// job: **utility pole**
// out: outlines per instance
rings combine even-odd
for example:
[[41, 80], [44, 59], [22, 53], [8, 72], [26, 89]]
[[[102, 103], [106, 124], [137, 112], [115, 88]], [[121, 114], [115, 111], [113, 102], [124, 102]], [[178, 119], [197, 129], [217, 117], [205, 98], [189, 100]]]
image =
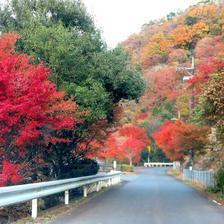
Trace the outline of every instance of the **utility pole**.
[[[195, 61], [194, 52], [192, 52], [191, 60], [192, 59], [191, 67], [177, 67], [177, 72], [179, 71], [183, 71], [187, 73], [187, 74], [188, 75], [183, 77], [183, 82], [187, 81], [194, 77], [195, 75]], [[192, 88], [191, 96], [189, 102], [189, 106], [190, 116], [192, 115], [192, 111], [194, 106], [194, 93]], [[194, 154], [193, 156], [193, 151], [191, 148], [190, 155], [190, 165], [189, 169], [192, 169], [193, 167], [193, 160]]]
[[[183, 77], [183, 82], [187, 81], [191, 79], [195, 76], [195, 69], [196, 71], [195, 64], [195, 60], [194, 53], [192, 50], [191, 63], [191, 67], [177, 67], [176, 71], [178, 72], [182, 71], [186, 73], [188, 75]], [[191, 98], [190, 99], [189, 105], [190, 104], [189, 106], [190, 114], [192, 114], [192, 112], [194, 105], [194, 93], [192, 88]]]
[[195, 59], [193, 51], [192, 53], [192, 57], [191, 57], [192, 59], [192, 63], [191, 67], [177, 67], [177, 72], [182, 71], [186, 72], [188, 75], [183, 77], [183, 81], [187, 81], [193, 77], [194, 77], [195, 73]]
[[149, 155], [152, 150], [150, 145], [147, 147], [148, 151], [148, 163], [150, 163], [150, 155]]

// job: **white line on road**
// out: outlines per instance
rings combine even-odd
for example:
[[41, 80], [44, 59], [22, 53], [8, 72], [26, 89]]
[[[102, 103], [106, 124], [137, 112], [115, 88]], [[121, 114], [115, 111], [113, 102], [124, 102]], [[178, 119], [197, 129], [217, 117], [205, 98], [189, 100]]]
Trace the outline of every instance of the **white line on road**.
[[223, 205], [215, 200], [212, 200], [213, 203], [214, 201], [214, 203], [219, 205], [219, 206]]

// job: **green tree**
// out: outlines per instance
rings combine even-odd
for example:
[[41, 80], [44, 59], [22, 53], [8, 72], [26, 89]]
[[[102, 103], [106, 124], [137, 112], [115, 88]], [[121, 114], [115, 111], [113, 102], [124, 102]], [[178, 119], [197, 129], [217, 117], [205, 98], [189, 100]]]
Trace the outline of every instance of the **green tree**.
[[219, 140], [223, 143], [224, 141], [224, 104], [223, 100], [224, 82], [224, 73], [222, 72], [215, 74], [211, 75], [211, 79], [205, 84], [203, 90], [204, 90], [203, 95], [200, 96], [199, 105], [195, 108], [194, 113], [194, 117], [195, 121], [204, 124], [217, 128], [217, 136]]
[[197, 23], [198, 22], [198, 18], [197, 17], [187, 16], [185, 19], [185, 24], [189, 26], [191, 26]]
[[153, 109], [152, 116], [153, 114], [153, 118], [160, 118], [162, 122], [166, 120], [170, 120], [171, 119], [175, 116], [174, 109], [174, 105], [173, 103], [168, 101], [166, 101], [162, 102], [159, 106], [155, 106]]
[[16, 31], [20, 33], [21, 37], [17, 44], [19, 50], [28, 54], [34, 57], [34, 62], [38, 63], [42, 61], [53, 71], [51, 78], [56, 84], [59, 89], [63, 89], [72, 97], [76, 99], [82, 111], [87, 109], [87, 119], [90, 124], [102, 119], [106, 119], [111, 122], [114, 116], [113, 111], [113, 106], [117, 104], [121, 99], [137, 99], [144, 93], [144, 82], [141, 76], [141, 72], [129, 64], [129, 56], [123, 49], [119, 48], [108, 51], [100, 36], [99, 32], [95, 27], [91, 17], [88, 14], [83, 4], [77, 0], [73, 1], [67, 0], [52, 0], [48, 1], [38, 0], [33, 1], [27, 0], [12, 0], [11, 5], [7, 5], [0, 10], [0, 25], [2, 31]]
[[149, 152], [148, 149], [144, 149], [141, 154], [141, 160], [144, 164], [144, 162], [148, 162], [148, 157], [151, 163], [152, 162], [170, 162], [170, 161], [166, 156], [164, 152], [160, 149], [153, 150], [152, 152]]
[[1, 19], [0, 23], [2, 31], [7, 31], [14, 30], [19, 31], [25, 28], [29, 27], [30, 23], [35, 23], [39, 22], [42, 24], [47, 26], [61, 22], [63, 23], [65, 27], [76, 28], [85, 32], [96, 32], [96, 30], [92, 18], [88, 14], [84, 5], [80, 0], [47, 0], [49, 1], [41, 0], [10, 0], [9, 3], [1, 7], [0, 15]]

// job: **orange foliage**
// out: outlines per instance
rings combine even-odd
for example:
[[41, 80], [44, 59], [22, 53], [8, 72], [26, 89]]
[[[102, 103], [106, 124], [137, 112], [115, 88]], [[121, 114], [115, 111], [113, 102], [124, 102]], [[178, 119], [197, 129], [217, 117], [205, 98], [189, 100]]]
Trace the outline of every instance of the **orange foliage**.
[[142, 62], [143, 66], [147, 66], [150, 64], [148, 60], [151, 58], [152, 61], [154, 56], [155, 57], [159, 58], [161, 61], [165, 59], [168, 55], [170, 51], [171, 45], [170, 41], [168, 40], [162, 32], [161, 32], [154, 34], [150, 39], [148, 43], [142, 50]]
[[199, 21], [199, 22], [193, 25], [192, 28], [192, 32], [191, 30], [193, 37], [194, 38], [200, 39], [202, 38], [208, 34], [209, 30], [209, 28], [207, 24], [203, 21]]
[[172, 31], [171, 31], [170, 35], [174, 45], [177, 46], [181, 47], [185, 47], [192, 41], [192, 37], [193, 37], [191, 32], [190, 27], [183, 25], [179, 25], [177, 28]]
[[189, 16], [196, 17], [194, 16], [199, 17], [203, 17], [207, 18], [208, 17], [212, 17], [217, 16], [217, 12], [219, 8], [219, 6], [215, 4], [202, 4], [195, 7], [191, 7], [188, 13]]
[[170, 33], [171, 38], [173, 42], [174, 46], [179, 47], [189, 47], [189, 45], [193, 43], [195, 44], [194, 42], [208, 34], [209, 29], [205, 22], [201, 21], [192, 26], [180, 25]]
[[203, 146], [207, 141], [207, 137], [208, 131], [206, 128], [200, 128], [193, 124], [187, 124], [182, 121], [178, 120], [179, 121], [168, 121], [162, 125], [162, 127], [158, 131], [153, 134], [153, 136], [157, 145], [166, 153], [167, 157], [171, 159], [172, 160], [181, 159], [185, 156], [184, 155], [189, 153], [189, 151], [194, 150], [196, 154], [196, 152], [201, 150]]
[[6, 57], [10, 55], [15, 52], [14, 49], [16, 43], [18, 38], [19, 38], [19, 35], [17, 33], [13, 33], [14, 32], [10, 33], [6, 33], [2, 35], [1, 34], [0, 43], [0, 59], [2, 59], [2, 57]]

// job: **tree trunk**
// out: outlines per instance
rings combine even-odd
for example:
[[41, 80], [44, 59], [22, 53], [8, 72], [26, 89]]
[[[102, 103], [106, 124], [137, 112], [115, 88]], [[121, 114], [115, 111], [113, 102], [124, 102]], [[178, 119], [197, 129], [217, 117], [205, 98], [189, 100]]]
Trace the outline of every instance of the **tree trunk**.
[[132, 162], [132, 158], [130, 158], [129, 161], [129, 165], [132, 166], [133, 165]]

